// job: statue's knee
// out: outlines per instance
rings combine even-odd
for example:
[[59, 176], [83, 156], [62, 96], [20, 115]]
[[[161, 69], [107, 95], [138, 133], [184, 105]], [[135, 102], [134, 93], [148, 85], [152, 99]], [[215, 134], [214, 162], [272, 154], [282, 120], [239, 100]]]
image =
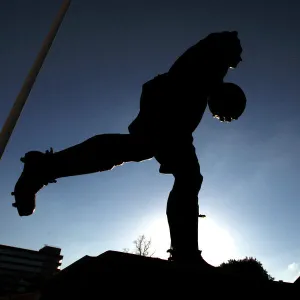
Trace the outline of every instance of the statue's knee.
[[198, 193], [200, 190], [202, 185], [203, 179], [203, 177], [200, 172], [186, 172], [181, 174], [177, 174], [175, 175], [175, 179], [174, 188], [177, 190], [181, 190], [185, 191], [185, 193], [191, 192], [193, 194]]
[[203, 177], [200, 172], [197, 176], [197, 184], [200, 191], [203, 181]]
[[203, 180], [203, 176], [199, 173], [197, 174], [186, 174], [186, 176], [176, 176], [173, 188], [169, 195], [166, 212], [168, 217], [176, 216], [180, 215], [185, 216], [190, 216], [195, 213], [198, 217], [199, 212], [198, 201], [198, 194], [201, 188]]
[[195, 173], [192, 180], [191, 181], [193, 185], [195, 191], [199, 192], [201, 188], [203, 180], [203, 177], [200, 172], [196, 174]]

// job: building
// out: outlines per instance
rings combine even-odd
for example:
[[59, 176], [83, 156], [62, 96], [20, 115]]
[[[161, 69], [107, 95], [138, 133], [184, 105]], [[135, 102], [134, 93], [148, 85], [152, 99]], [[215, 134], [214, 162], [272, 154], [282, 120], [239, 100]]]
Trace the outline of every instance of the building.
[[59, 248], [49, 246], [45, 246], [38, 251], [14, 247], [4, 245], [0, 245], [0, 295], [29, 292], [37, 290], [45, 281], [60, 271], [60, 267], [62, 260], [61, 249]]

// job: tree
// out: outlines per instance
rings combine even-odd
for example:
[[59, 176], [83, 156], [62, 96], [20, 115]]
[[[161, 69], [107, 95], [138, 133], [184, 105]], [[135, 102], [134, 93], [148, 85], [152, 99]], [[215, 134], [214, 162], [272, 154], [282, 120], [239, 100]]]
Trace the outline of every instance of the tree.
[[[151, 239], [148, 239], [144, 236], [146, 235], [142, 235], [137, 238], [137, 239], [133, 241], [134, 247], [133, 253], [137, 255], [151, 257], [154, 255], [155, 251], [153, 252], [151, 251], [151, 247], [152, 243]], [[130, 250], [128, 248], [124, 248], [123, 251], [123, 252], [128, 253], [130, 253]]]
[[233, 274], [242, 276], [247, 279], [271, 280], [273, 281], [274, 279], [264, 268], [261, 262], [259, 262], [256, 258], [250, 257], [245, 257], [247, 258], [237, 260], [233, 259], [229, 260], [228, 262], [222, 263], [219, 267], [225, 271], [226, 272]]
[[135, 246], [135, 254], [142, 256], [149, 256], [149, 257], [153, 256], [154, 252], [151, 254], [150, 255], [151, 242], [152, 244], [151, 239], [147, 240], [145, 236], [146, 235], [141, 235], [133, 242]]

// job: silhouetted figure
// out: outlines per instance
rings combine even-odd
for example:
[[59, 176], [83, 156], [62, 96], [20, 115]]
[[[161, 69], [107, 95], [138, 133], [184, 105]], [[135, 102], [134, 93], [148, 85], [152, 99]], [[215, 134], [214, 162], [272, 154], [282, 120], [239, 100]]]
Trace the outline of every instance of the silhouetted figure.
[[173, 188], [169, 196], [167, 206], [167, 215], [171, 240], [170, 259], [178, 261], [196, 261], [203, 262], [198, 246], [198, 195], [203, 179], [193, 143], [193, 133], [199, 124], [208, 103], [213, 115], [223, 121], [230, 121], [239, 117], [245, 108], [245, 98], [233, 103], [220, 98], [226, 89], [239, 88], [233, 84], [224, 83], [223, 79], [229, 68], [235, 68], [241, 60], [242, 49], [237, 32], [223, 32], [211, 34], [186, 51], [183, 55], [178, 58], [167, 73], [157, 76], [143, 85], [140, 103], [140, 111], [137, 117], [129, 126], [129, 134], [107, 134], [97, 135], [77, 145], [55, 153], [51, 150], [44, 153], [37, 151], [28, 152], [21, 160], [25, 164], [24, 169], [14, 189], [15, 202], [12, 206], [17, 207], [20, 216], [29, 216], [35, 211], [35, 194], [44, 186], [62, 177], [80, 175], [109, 170], [126, 162], [138, 162], [154, 158], [160, 163], [160, 173], [173, 175], [175, 179]]

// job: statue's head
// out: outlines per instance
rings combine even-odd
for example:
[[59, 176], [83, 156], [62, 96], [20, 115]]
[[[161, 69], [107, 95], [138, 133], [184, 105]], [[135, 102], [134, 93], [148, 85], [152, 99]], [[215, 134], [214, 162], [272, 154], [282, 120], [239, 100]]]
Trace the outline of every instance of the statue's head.
[[223, 61], [227, 63], [229, 68], [236, 68], [238, 65], [240, 61], [242, 61], [241, 55], [243, 50], [240, 41], [238, 37], [238, 32], [236, 31], [223, 31], [225, 32], [214, 33], [210, 34], [207, 38], [207, 42], [208, 40], [210, 42], [212, 47], [216, 50], [218, 54], [217, 55], [222, 57]]
[[208, 98], [208, 106], [213, 116], [218, 119], [222, 122], [230, 122], [237, 119], [241, 116], [244, 111], [246, 107], [246, 101], [247, 103], [246, 97], [242, 89], [237, 85], [233, 83], [225, 82], [212, 92]]

